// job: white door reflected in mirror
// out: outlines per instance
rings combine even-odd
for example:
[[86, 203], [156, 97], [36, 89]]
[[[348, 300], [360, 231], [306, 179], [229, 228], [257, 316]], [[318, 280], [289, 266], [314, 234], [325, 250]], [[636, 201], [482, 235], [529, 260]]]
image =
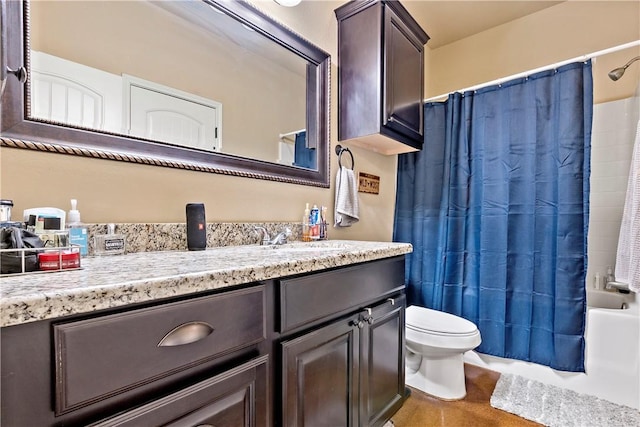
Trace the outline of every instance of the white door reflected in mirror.
[[124, 76], [125, 98], [125, 119], [129, 127], [128, 134], [134, 136], [210, 151], [221, 151], [221, 127], [222, 104], [217, 102], [167, 87], [126, 76]]

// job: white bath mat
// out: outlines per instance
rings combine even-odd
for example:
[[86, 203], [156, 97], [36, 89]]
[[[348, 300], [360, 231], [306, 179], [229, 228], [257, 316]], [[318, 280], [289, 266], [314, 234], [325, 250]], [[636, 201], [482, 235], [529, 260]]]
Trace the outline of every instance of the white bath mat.
[[548, 426], [559, 427], [581, 426], [586, 427], [601, 427], [640, 426], [640, 412], [630, 407], [616, 404], [590, 395], [582, 394], [567, 389], [545, 384], [516, 375], [510, 374], [502, 374], [499, 379], [490, 401], [493, 407]]

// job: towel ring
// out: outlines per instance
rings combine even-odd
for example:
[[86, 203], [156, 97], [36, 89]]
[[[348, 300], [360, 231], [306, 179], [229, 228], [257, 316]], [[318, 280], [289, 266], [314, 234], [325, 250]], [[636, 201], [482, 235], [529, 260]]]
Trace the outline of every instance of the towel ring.
[[353, 170], [355, 165], [354, 157], [352, 152], [349, 148], [345, 148], [340, 145], [335, 146], [335, 151], [338, 156], [339, 166], [342, 167], [341, 161], [342, 155], [344, 152], [348, 152], [351, 158], [352, 165], [351, 169]]

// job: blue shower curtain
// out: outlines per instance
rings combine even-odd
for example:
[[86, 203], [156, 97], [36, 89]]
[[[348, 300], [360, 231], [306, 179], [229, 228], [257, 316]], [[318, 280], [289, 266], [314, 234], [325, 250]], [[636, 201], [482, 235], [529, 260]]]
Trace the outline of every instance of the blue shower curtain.
[[317, 170], [316, 151], [314, 148], [307, 148], [306, 135], [306, 131], [301, 131], [303, 132], [299, 132], [295, 135], [294, 156], [294, 165], [297, 166]]
[[451, 94], [446, 102], [425, 104], [425, 142], [423, 151], [400, 155], [398, 159], [398, 185], [393, 240], [413, 243], [414, 249], [406, 264], [409, 303], [453, 313], [474, 322], [482, 334], [482, 343], [477, 351], [497, 356], [534, 362], [567, 371], [584, 372], [585, 286], [587, 242], [592, 104], [591, 61], [572, 64], [473, 92]]

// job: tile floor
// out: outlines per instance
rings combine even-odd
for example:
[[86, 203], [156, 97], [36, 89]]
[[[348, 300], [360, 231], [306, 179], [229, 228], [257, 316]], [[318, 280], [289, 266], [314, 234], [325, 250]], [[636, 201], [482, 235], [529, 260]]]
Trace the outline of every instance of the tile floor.
[[391, 419], [395, 427], [525, 427], [541, 426], [539, 424], [491, 407], [490, 399], [500, 374], [496, 372], [475, 366], [466, 364], [465, 369], [467, 395], [463, 400], [455, 401], [443, 401], [411, 388], [411, 394], [402, 407]]

